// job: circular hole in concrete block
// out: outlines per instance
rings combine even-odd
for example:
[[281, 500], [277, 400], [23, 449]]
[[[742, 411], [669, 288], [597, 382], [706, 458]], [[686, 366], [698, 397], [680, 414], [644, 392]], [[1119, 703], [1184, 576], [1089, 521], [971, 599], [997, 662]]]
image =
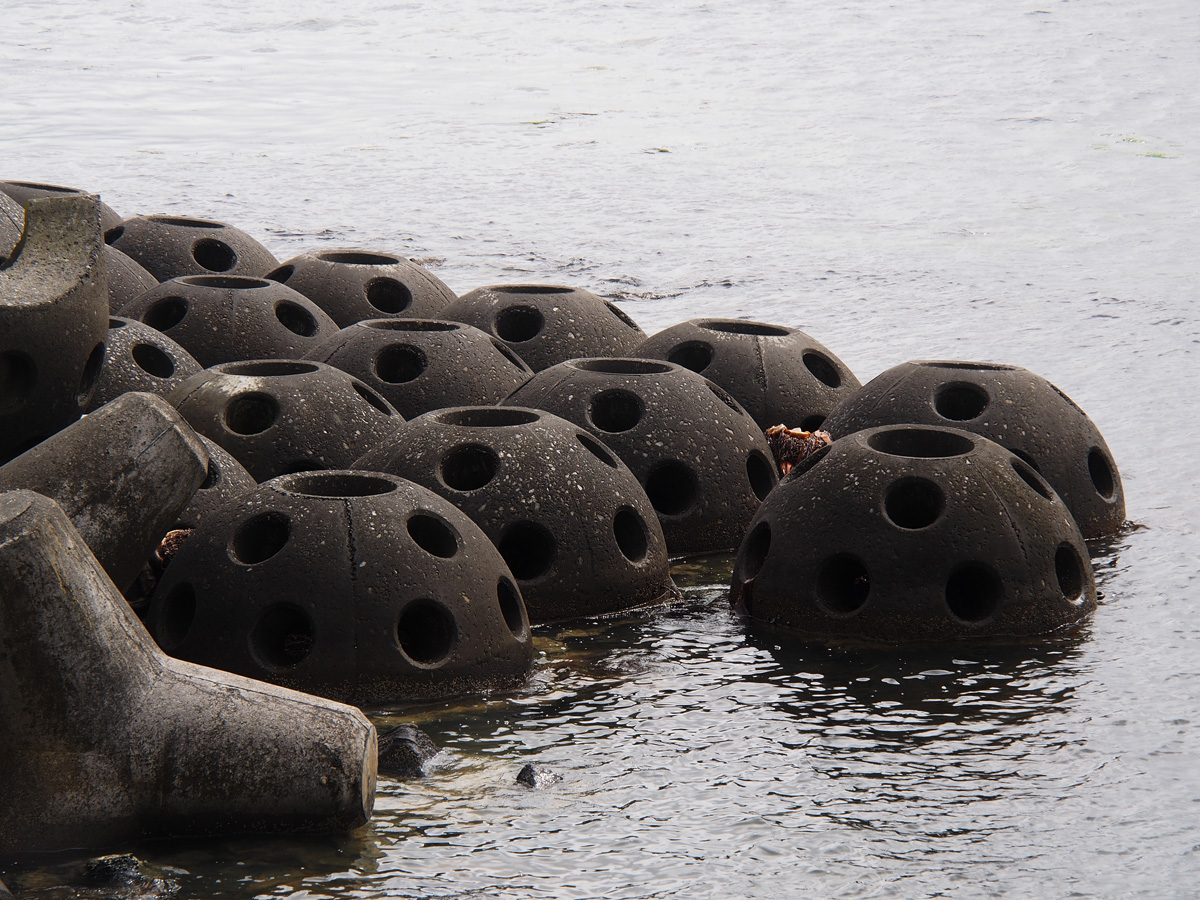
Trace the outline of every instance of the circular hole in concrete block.
[[1106, 455], [1098, 448], [1092, 448], [1089, 452], [1087, 461], [1090, 478], [1097, 492], [1106, 500], [1111, 499], [1115, 492], [1115, 481], [1111, 465]]
[[378, 412], [386, 416], [390, 416], [397, 415], [395, 411], [383, 397], [363, 383], [354, 379], [351, 383], [352, 387], [359, 396]]
[[523, 372], [531, 372], [530, 367], [512, 350], [500, 341], [489, 337], [494, 347], [511, 363], [516, 367]]
[[954, 382], [939, 386], [934, 399], [934, 409], [943, 418], [955, 421], [967, 421], [977, 418], [988, 406], [989, 396], [981, 386], [967, 382]]
[[223, 374], [247, 377], [280, 377], [313, 374], [319, 371], [319, 366], [315, 363], [296, 360], [250, 360], [240, 362], [228, 363], [215, 367]]
[[181, 645], [186, 638], [194, 621], [197, 605], [195, 591], [189, 582], [181, 582], [174, 586], [164, 599], [157, 629], [156, 637], [159, 644], [165, 652], [170, 653]]
[[632, 358], [596, 358], [572, 361], [570, 365], [579, 370], [605, 374], [628, 375], [663, 374], [672, 371], [671, 365], [662, 362]]
[[318, 326], [315, 317], [307, 310], [297, 304], [285, 301], [277, 304], [275, 308], [275, 315], [279, 322], [289, 331], [299, 336], [306, 337], [312, 337], [318, 332]]
[[518, 580], [527, 581], [540, 577], [548, 572], [553, 564], [556, 552], [556, 541], [546, 528], [534, 522], [517, 522], [505, 529], [497, 542], [497, 547], [512, 573]]
[[619, 468], [619, 463], [615, 456], [605, 447], [598, 441], [590, 435], [583, 432], [576, 432], [576, 440], [590, 453], [606, 465], [613, 468]]
[[325, 470], [327, 467], [319, 461], [307, 458], [298, 458], [278, 466], [279, 475], [286, 475]]
[[994, 613], [1002, 597], [1003, 585], [1001, 578], [988, 566], [977, 562], [971, 562], [958, 567], [948, 579], [945, 590], [946, 603], [951, 613], [959, 620], [972, 623], [984, 621]]
[[823, 354], [810, 350], [802, 353], [802, 361], [811, 374], [821, 383], [831, 388], [838, 388], [842, 380], [837, 368], [831, 360]]
[[124, 225], [119, 225], [107, 230], [104, 234], [104, 242], [108, 245], [114, 245], [124, 234], [126, 229]]
[[770, 525], [765, 521], [760, 521], [750, 532], [746, 539], [743, 551], [741, 555], [743, 577], [747, 580], [752, 579], [760, 572], [770, 548], [772, 537]]
[[494, 286], [489, 289], [494, 293], [513, 294], [544, 295], [573, 293], [574, 289], [569, 287], [550, 285], [526, 284], [519, 284], [515, 285], [504, 285]]
[[936, 360], [934, 361], [921, 361], [916, 364], [923, 367], [953, 369], [971, 371], [1012, 371], [1018, 367], [1009, 365], [968, 361]]
[[441, 481], [453, 490], [465, 492], [478, 489], [490, 483], [495, 476], [498, 468], [498, 458], [494, 451], [485, 446], [476, 444], [466, 444], [452, 448], [442, 459], [440, 467]]
[[278, 418], [279, 408], [274, 398], [266, 394], [254, 392], [235, 396], [226, 407], [223, 416], [225, 426], [233, 433], [246, 436], [260, 433], [270, 428]]
[[416, 379], [424, 372], [428, 364], [427, 356], [420, 348], [407, 344], [394, 344], [385, 347], [376, 355], [373, 366], [376, 374], [382, 381], [391, 384], [407, 383]]
[[230, 545], [230, 552], [235, 561], [245, 565], [254, 565], [267, 561], [282, 550], [290, 538], [290, 519], [280, 512], [266, 512], [254, 516], [242, 523], [236, 531]]
[[427, 513], [417, 513], [409, 518], [406, 525], [408, 533], [415, 543], [429, 554], [442, 558], [451, 558], [457, 554], [459, 547], [457, 534], [448, 524], [439, 518]]
[[540, 413], [532, 410], [495, 407], [477, 407], [451, 410], [436, 415], [436, 420], [443, 424], [461, 427], [478, 427], [483, 428], [520, 426], [537, 422], [541, 417]]
[[281, 283], [286, 283], [292, 276], [297, 268], [293, 265], [283, 265], [268, 273], [264, 278]]
[[1058, 584], [1063, 597], [1075, 605], [1081, 600], [1084, 588], [1084, 575], [1083, 564], [1077, 551], [1071, 544], [1063, 542], [1057, 549], [1055, 556], [1055, 571]]
[[81, 405], [85, 404], [92, 393], [99, 378], [104, 362], [106, 348], [104, 343], [98, 343], [91, 352], [84, 366], [77, 395], [77, 402]]
[[449, 657], [457, 639], [457, 627], [454, 617], [446, 607], [434, 600], [421, 599], [408, 603], [402, 611], [397, 622], [396, 635], [401, 651], [413, 664], [423, 667], [433, 667], [443, 662]]
[[646, 479], [645, 490], [656, 511], [663, 515], [681, 515], [687, 512], [694, 506], [698, 493], [698, 479], [688, 465], [672, 460], [660, 463], [651, 468]]
[[624, 507], [617, 512], [613, 522], [613, 531], [620, 551], [630, 562], [639, 563], [645, 559], [648, 551], [648, 534], [646, 526], [640, 515], [633, 509], [629, 507]]
[[719, 400], [736, 413], [740, 415], [748, 415], [745, 411], [734, 397], [718, 385], [709, 380], [708, 385], [710, 390]]
[[523, 638], [527, 630], [527, 621], [523, 602], [516, 586], [509, 578], [501, 576], [497, 584], [497, 597], [500, 609], [506, 624], [512, 634], [519, 639]]
[[640, 331], [640, 326], [623, 310], [610, 301], [604, 301], [607, 308], [614, 316], [631, 329]]
[[335, 264], [373, 266], [393, 265], [398, 264], [400, 260], [396, 257], [379, 253], [362, 251], [329, 251], [316, 254], [319, 259]]
[[254, 290], [271, 287], [271, 282], [261, 278], [235, 275], [197, 275], [193, 276], [182, 276], [177, 280], [190, 285], [220, 290]]
[[792, 332], [788, 329], [780, 326], [746, 320], [740, 321], [705, 320], [699, 323], [699, 326], [707, 330], [733, 334], [773, 337], [778, 336], [787, 336]]
[[870, 447], [885, 454], [911, 458], [945, 458], [967, 454], [975, 448], [975, 443], [969, 436], [936, 429], [907, 428], [899, 427], [876, 432], [868, 438], [867, 442]]
[[399, 487], [396, 483], [386, 478], [371, 474], [356, 472], [335, 471], [306, 474], [293, 474], [275, 481], [276, 488], [286, 493], [325, 498], [345, 498], [377, 496], [394, 492]]
[[863, 562], [851, 554], [835, 554], [824, 561], [819, 568], [817, 578], [817, 600], [828, 612], [839, 615], [848, 615], [860, 611], [867, 601], [870, 589], [870, 574]]
[[465, 326], [461, 323], [447, 321], [415, 319], [373, 319], [357, 323], [363, 326], [378, 330], [413, 332], [447, 332], [460, 330]]
[[184, 319], [188, 311], [188, 302], [185, 298], [176, 296], [168, 296], [155, 301], [144, 313], [142, 317], [143, 323], [161, 332], [165, 332], [177, 325]]
[[412, 293], [407, 286], [395, 279], [383, 277], [371, 279], [365, 286], [365, 294], [367, 301], [372, 307], [389, 314], [396, 314], [402, 312], [410, 306], [412, 301]]
[[813, 414], [802, 419], [799, 426], [801, 430], [812, 432], [818, 430], [825, 420], [825, 415]]
[[494, 325], [496, 335], [505, 341], [516, 343], [524, 342], [533, 339], [544, 329], [545, 321], [541, 312], [536, 307], [516, 305], [504, 309], [497, 314]]
[[688, 341], [678, 345], [670, 351], [667, 358], [670, 362], [701, 374], [710, 364], [714, 355], [714, 349], [709, 343], [697, 341]]
[[308, 613], [295, 604], [284, 602], [271, 605], [261, 614], [250, 632], [250, 644], [253, 655], [260, 665], [269, 670], [284, 670], [296, 666], [310, 655], [314, 641], [314, 628]]
[[122, 328], [126, 326], [127, 322], [121, 319], [109, 317], [108, 330], [114, 330]]
[[159, 348], [151, 344], [138, 343], [131, 350], [132, 358], [138, 367], [147, 373], [158, 378], [169, 378], [175, 373], [175, 365], [169, 356]]
[[593, 398], [588, 409], [588, 419], [600, 430], [610, 433], [619, 433], [634, 428], [641, 419], [644, 411], [643, 403], [637, 395], [622, 389], [614, 389], [602, 392]]
[[1009, 462], [1015, 472], [1028, 486], [1045, 499], [1052, 499], [1053, 493], [1048, 485], [1031, 467], [1015, 455]]
[[944, 495], [938, 484], [923, 478], [911, 477], [898, 480], [886, 490], [884, 501], [884, 510], [888, 519], [899, 528], [910, 530], [916, 530], [928, 527], [939, 519], [944, 509], [945, 501]]
[[751, 487], [756, 497], [761, 501], [767, 496], [774, 486], [773, 466], [759, 450], [753, 450], [747, 458], [747, 473]]
[[192, 247], [192, 258], [201, 266], [209, 271], [220, 272], [226, 272], [234, 268], [237, 263], [237, 255], [233, 248], [224, 242], [213, 238], [204, 238], [195, 242]]
[[152, 215], [147, 217], [148, 221], [172, 226], [209, 229], [217, 229], [225, 227], [223, 223], [206, 220], [192, 218], [161, 215]]

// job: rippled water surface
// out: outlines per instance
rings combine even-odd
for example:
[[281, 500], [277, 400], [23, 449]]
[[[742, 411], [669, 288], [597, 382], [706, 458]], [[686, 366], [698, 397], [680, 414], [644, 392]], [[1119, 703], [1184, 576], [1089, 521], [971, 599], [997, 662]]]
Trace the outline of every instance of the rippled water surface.
[[[223, 219], [256, 234], [282, 259], [318, 245], [391, 249], [426, 260], [457, 291], [508, 279], [573, 283], [615, 298], [648, 332], [697, 315], [745, 316], [804, 328], [836, 352], [863, 381], [904, 359], [945, 357], [1002, 361], [1030, 368], [1064, 388], [1096, 421], [1121, 466], [1133, 528], [1093, 550], [1103, 599], [1088, 628], [1070, 641], [1015, 651], [973, 646], [926, 653], [807, 647], [748, 630], [727, 612], [728, 557], [678, 567], [684, 603], [626, 618], [538, 630], [535, 677], [520, 694], [412, 709], [377, 722], [417, 721], [446, 751], [424, 781], [382, 782], [374, 822], [354, 835], [300, 841], [243, 840], [130, 847], [195, 897], [1188, 897], [1200, 891], [1200, 632], [1196, 584], [1200, 517], [1197, 438], [1200, 259], [1200, 10], [1192, 0], [882, 0], [409, 3], [178, 4], [62, 1], [0, 4], [0, 177], [69, 184], [97, 191], [122, 214], [169, 212]], [[3, 872], [19, 897], [69, 897], [72, 861]], [[526, 761], [557, 770], [563, 783], [533, 792], [513, 782]]]

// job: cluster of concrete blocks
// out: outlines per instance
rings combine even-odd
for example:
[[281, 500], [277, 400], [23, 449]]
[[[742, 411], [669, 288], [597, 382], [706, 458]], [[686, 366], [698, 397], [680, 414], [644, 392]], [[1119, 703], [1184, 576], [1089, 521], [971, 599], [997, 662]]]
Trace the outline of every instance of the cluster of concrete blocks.
[[[831, 350], [797, 329], [744, 320], [694, 319], [649, 337], [619, 307], [587, 291], [555, 285], [494, 285], [457, 297], [430, 272], [401, 256], [347, 249], [304, 254], [280, 264], [259, 242], [223, 223], [155, 215], [124, 220], [93, 196], [55, 186], [1, 182], [0, 195], [0, 771], [0, 855], [109, 844], [147, 835], [352, 828], [371, 816], [377, 763], [375, 730], [357, 707], [519, 686], [533, 666], [532, 624], [617, 612], [673, 599], [670, 558], [738, 549], [729, 598], [740, 615], [802, 635], [890, 642], [1030, 638], [1076, 626], [1096, 605], [1086, 539], [1117, 530], [1125, 519], [1120, 477], [1096, 426], [1061, 391], [1024, 368], [958, 361], [908, 362], [863, 385]], [[781, 424], [830, 438], [781, 476], [764, 429]]]

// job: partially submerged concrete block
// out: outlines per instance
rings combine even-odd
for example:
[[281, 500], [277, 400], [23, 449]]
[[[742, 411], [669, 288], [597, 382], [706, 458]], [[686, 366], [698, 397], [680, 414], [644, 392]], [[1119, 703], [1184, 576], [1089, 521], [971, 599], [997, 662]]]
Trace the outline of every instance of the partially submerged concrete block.
[[111, 579], [124, 591], [131, 585], [148, 558], [207, 476], [208, 455], [198, 436], [169, 404], [152, 394], [127, 393], [45, 441], [0, 468], [0, 490], [29, 489], [53, 498], [61, 506]]
[[76, 420], [86, 408], [103, 364], [108, 321], [107, 291], [100, 264], [101, 246], [98, 198], [84, 194], [29, 200], [22, 237], [7, 261], [0, 265], [0, 461], [7, 460]]
[[330, 831], [357, 827], [367, 821], [372, 813], [376, 772], [376, 736], [373, 726], [356, 709], [165, 657], [123, 602], [62, 511], [50, 500], [25, 490], [0, 494], [0, 798], [0, 854], [19, 855], [69, 848], [102, 847], [138, 838], [225, 833]]

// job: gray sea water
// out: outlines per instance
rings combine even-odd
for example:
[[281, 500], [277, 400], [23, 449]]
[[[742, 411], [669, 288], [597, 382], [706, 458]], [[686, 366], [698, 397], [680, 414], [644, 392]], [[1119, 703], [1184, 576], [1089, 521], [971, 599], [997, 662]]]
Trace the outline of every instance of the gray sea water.
[[[677, 567], [684, 604], [615, 620], [540, 630], [535, 678], [521, 693], [404, 710], [448, 750], [426, 780], [381, 783], [376, 819], [362, 832], [336, 838], [189, 842], [131, 848], [195, 897], [793, 898], [952, 897], [1190, 898], [1200, 894], [1200, 452], [1200, 318], [1193, 303], [1200, 284], [1200, 8], [1194, 0], [694, 0], [291, 3], [0, 0], [0, 177], [87, 187], [125, 215], [164, 212], [222, 219], [256, 234], [281, 259], [320, 245], [394, 250], [426, 261], [456, 291], [514, 279], [575, 284], [614, 298], [649, 332], [694, 316], [744, 316], [803, 328], [836, 352], [862, 380], [914, 357], [989, 360], [1025, 366], [1059, 384], [1103, 431], [1124, 478], [1131, 529], [1093, 550], [1103, 599], [1088, 628], [1071, 641], [1016, 651], [966, 646], [928, 654], [800, 647], [749, 631], [727, 612], [728, 557]], [[70, 897], [71, 861], [3, 871], [18, 897]], [[559, 771], [562, 784], [533, 793], [512, 782], [526, 761]]]

